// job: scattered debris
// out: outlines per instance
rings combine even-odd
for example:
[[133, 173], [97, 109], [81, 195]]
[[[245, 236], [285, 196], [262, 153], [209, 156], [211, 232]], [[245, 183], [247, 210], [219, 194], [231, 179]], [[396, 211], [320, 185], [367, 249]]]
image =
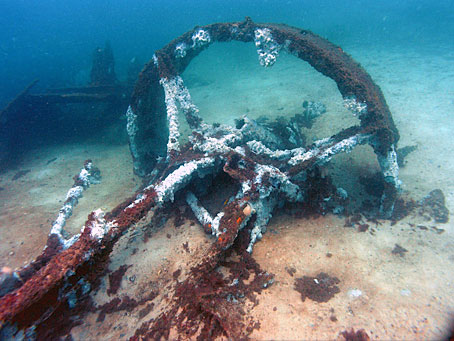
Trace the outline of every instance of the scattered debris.
[[344, 227], [353, 227], [356, 225], [358, 233], [359, 232], [365, 232], [369, 230], [370, 225], [364, 222], [363, 223], [363, 218], [361, 214], [360, 213], [356, 213], [354, 214], [346, 217]]
[[[445, 205], [445, 198], [443, 193], [439, 188], [431, 191], [428, 195], [417, 202], [404, 193], [394, 202], [393, 212], [391, 218], [391, 225], [395, 225], [399, 221], [413, 213], [419, 214], [427, 221], [433, 221], [437, 223], [447, 223], [449, 220], [449, 211]], [[364, 176], [360, 177], [360, 182], [364, 187], [367, 193], [372, 196], [379, 197], [385, 183], [383, 177], [380, 173], [376, 173], [373, 177], [368, 177]], [[379, 217], [379, 213], [376, 209], [376, 205], [370, 204], [367, 200], [363, 202], [362, 212], [369, 221], [376, 221]], [[351, 217], [347, 217], [346, 222], [346, 226], [351, 226], [354, 224], [360, 224], [360, 218], [358, 213]], [[422, 224], [417, 228], [424, 229]]]
[[431, 230], [437, 233], [437, 234], [441, 234], [445, 232], [445, 230], [441, 228], [437, 228], [436, 226], [431, 226]]
[[392, 217], [391, 218], [392, 223], [390, 224], [394, 225], [400, 220], [401, 220], [411, 214], [418, 206], [418, 205], [413, 199], [409, 198], [405, 198], [402, 196], [396, 200]]
[[358, 227], [358, 232], [366, 232], [369, 228], [370, 225], [365, 223], [363, 224], [359, 224]]
[[314, 121], [320, 116], [326, 112], [326, 106], [322, 103], [310, 101], [305, 100], [302, 104], [303, 109], [303, 113], [295, 115], [295, 121], [301, 126], [309, 129], [312, 128]]
[[439, 189], [433, 190], [425, 197], [419, 202], [420, 206], [420, 211], [419, 211], [421, 215], [428, 214], [435, 222], [440, 223], [447, 223], [449, 219], [449, 211], [445, 205], [445, 198], [443, 192]]
[[123, 277], [126, 272], [132, 265], [121, 265], [118, 269], [110, 274], [109, 275], [109, 287], [106, 293], [110, 296], [117, 293], [118, 289], [120, 288], [121, 282]]
[[344, 227], [354, 227], [356, 223], [356, 225], [360, 225], [361, 223], [362, 217], [360, 213], [356, 213], [352, 215], [347, 217], [345, 220]]
[[402, 258], [408, 250], [407, 250], [398, 244], [395, 244], [395, 245], [392, 251], [392, 254], [401, 256]]
[[50, 165], [48, 164], [52, 163], [57, 160], [57, 157], [55, 157], [51, 159], [46, 162], [46, 165]]
[[[215, 339], [222, 336], [232, 339], [247, 339], [249, 334], [255, 329], [260, 328], [260, 323], [247, 316], [247, 302], [252, 303], [252, 307], [258, 304], [257, 294], [272, 284], [274, 280], [274, 276], [262, 270], [249, 253], [245, 249], [249, 242], [250, 235], [244, 229], [240, 234], [231, 248], [217, 255], [215, 259], [208, 258], [196, 267], [192, 268], [189, 277], [182, 282], [177, 282], [174, 299], [169, 309], [161, 314], [155, 319], [143, 323], [132, 338], [134, 340], [168, 338], [172, 328], [189, 338], [197, 336], [199, 340]], [[223, 271], [217, 271], [218, 267], [222, 267], [228, 270], [229, 275], [223, 275]]]
[[344, 331], [339, 334], [340, 338], [337, 340], [352, 341], [368, 341], [371, 339], [370, 338], [366, 331], [363, 329], [358, 330], [355, 332], [353, 328], [352, 329]]
[[340, 292], [340, 288], [336, 285], [341, 281], [336, 277], [331, 277], [327, 274], [322, 272], [315, 277], [304, 276], [295, 280], [295, 290], [299, 292], [303, 302], [307, 298], [317, 302], [328, 302], [336, 294]]
[[32, 170], [28, 169], [26, 170], [21, 170], [16, 173], [12, 178], [12, 181], [15, 181], [29, 173]]
[[285, 269], [290, 276], [293, 277], [296, 272], [296, 269], [293, 267], [285, 267]]
[[[133, 311], [136, 307], [144, 304], [148, 302], [153, 300], [159, 293], [155, 291], [151, 291], [147, 296], [142, 299], [138, 301], [126, 295], [121, 298], [117, 297], [106, 303], [93, 309], [95, 311], [99, 310], [97, 322], [101, 322], [104, 321], [106, 315], [109, 314], [120, 311], [125, 311], [129, 312]], [[143, 310], [151, 311], [154, 305], [149, 303]], [[140, 317], [140, 311], [139, 314]]]
[[397, 156], [398, 166], [403, 168], [405, 165], [406, 164], [405, 159], [411, 152], [415, 151], [418, 147], [417, 145], [413, 145], [411, 146], [407, 146], [400, 148], [398, 148], [396, 152], [397, 154]]

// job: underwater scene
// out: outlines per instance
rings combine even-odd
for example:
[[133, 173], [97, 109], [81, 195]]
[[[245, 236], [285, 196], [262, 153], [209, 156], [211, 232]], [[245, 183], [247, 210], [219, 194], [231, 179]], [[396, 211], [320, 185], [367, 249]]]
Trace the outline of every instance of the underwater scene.
[[338, 0], [239, 1], [85, 0], [0, 0], [0, 340], [451, 340], [454, 336], [454, 163], [454, 1], [417, 0], [394, 1]]

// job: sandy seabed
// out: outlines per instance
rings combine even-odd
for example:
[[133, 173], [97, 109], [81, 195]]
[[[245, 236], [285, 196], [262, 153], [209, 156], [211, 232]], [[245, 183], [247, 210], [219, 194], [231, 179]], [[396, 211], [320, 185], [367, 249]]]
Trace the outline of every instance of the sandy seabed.
[[[261, 324], [250, 336], [254, 339], [334, 339], [347, 328], [364, 329], [372, 339], [440, 339], [446, 336], [454, 318], [454, 230], [452, 220], [445, 224], [430, 223], [417, 215], [411, 215], [391, 226], [390, 222], [370, 223], [376, 232], [358, 232], [356, 228], [345, 227], [345, 218], [331, 214], [315, 218], [299, 218], [276, 212], [263, 239], [254, 246], [253, 256], [263, 269], [275, 275], [275, 283], [258, 295], [259, 303], [249, 314]], [[109, 211], [137, 190], [142, 181], [133, 174], [128, 146], [82, 141], [73, 144], [39, 148], [24, 155], [16, 168], [5, 170], [0, 176], [0, 266], [21, 267], [42, 252], [52, 222], [84, 161], [89, 158], [102, 170], [102, 184], [91, 186], [84, 194], [65, 228], [71, 233], [77, 233], [91, 211], [99, 208]], [[417, 149], [408, 156], [400, 174], [404, 192], [416, 201], [438, 187], [444, 192], [447, 209], [454, 213], [454, 139], [451, 134], [454, 123], [454, 55], [452, 51], [383, 49], [353, 46], [343, 48], [363, 65], [383, 91], [401, 135], [400, 147], [416, 145]], [[292, 116], [300, 111], [302, 100], [321, 101], [328, 110], [307, 133], [308, 141], [327, 136], [355, 122], [356, 118], [342, 107], [342, 100], [334, 83], [292, 56], [282, 55], [271, 70], [261, 70], [258, 64], [253, 46], [245, 50], [239, 42], [233, 50], [220, 45], [211, 48], [195, 59], [183, 76], [203, 117], [209, 122], [233, 123], [234, 118], [246, 114], [254, 118], [262, 116]], [[176, 229], [170, 219], [145, 243], [139, 226], [126, 234], [114, 248], [109, 269], [113, 271], [123, 264], [129, 264], [117, 295], [139, 297], [153, 286], [161, 286], [160, 295], [154, 299], [155, 308], [146, 315], [140, 314], [141, 305], [131, 312], [122, 311], [108, 314], [103, 322], [97, 322], [98, 313], [90, 313], [84, 317], [83, 324], [72, 329], [74, 340], [101, 339], [128, 339], [142, 323], [158, 315], [166, 307], [165, 292], [172, 289], [172, 273], [181, 268], [183, 277], [197, 257], [211, 240], [198, 224], [192, 225], [187, 221]], [[357, 193], [359, 173], [378, 171], [378, 164], [370, 148], [362, 147], [347, 155], [340, 155], [327, 167], [337, 186], [345, 188], [353, 198]], [[339, 278], [339, 293], [325, 304], [302, 298], [294, 288], [295, 277], [315, 276], [321, 272]], [[113, 298], [107, 295], [108, 280], [106, 276], [97, 290], [90, 295], [99, 306]], [[402, 256], [391, 252], [397, 243], [409, 251]], [[31, 170], [16, 180], [11, 180], [20, 170]], [[187, 242], [189, 253], [182, 245]]]

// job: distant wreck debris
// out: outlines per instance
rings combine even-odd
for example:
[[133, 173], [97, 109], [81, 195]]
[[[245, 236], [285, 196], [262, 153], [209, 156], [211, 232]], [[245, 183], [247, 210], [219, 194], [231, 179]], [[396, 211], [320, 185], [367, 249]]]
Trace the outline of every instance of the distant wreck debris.
[[[108, 115], [115, 111], [124, 112], [127, 108], [129, 99], [133, 89], [133, 78], [137, 79], [139, 66], [136, 59], [131, 61], [127, 82], [123, 83], [118, 81], [115, 74], [113, 53], [109, 43], [103, 48], [98, 48], [94, 51], [89, 85], [81, 87], [53, 88], [40, 93], [32, 92], [39, 80], [34, 80], [5, 107], [0, 113], [0, 161], [6, 160], [10, 154], [17, 152], [19, 148], [26, 149], [25, 141], [33, 145], [37, 142], [27, 140], [32, 139], [38, 140], [45, 135], [49, 135], [49, 130], [55, 130], [56, 135], [65, 128], [61, 123], [61, 116], [66, 115], [61, 109], [68, 105], [78, 105], [78, 107], [72, 107], [73, 114], [66, 118], [65, 122], [70, 126], [77, 122], [76, 116], [87, 123], [80, 126], [91, 127], [88, 122], [95, 122], [99, 112], [107, 119], [113, 119]], [[84, 105], [90, 105], [91, 115], [74, 115], [74, 111], [81, 110], [87, 111]]]
[[104, 48], [96, 48], [93, 54], [93, 60], [92, 67], [90, 75], [90, 86], [99, 86], [114, 85], [117, 81], [115, 73], [115, 65], [113, 53], [109, 42], [106, 43]]
[[303, 113], [301, 114], [296, 115], [299, 123], [303, 126], [310, 129], [312, 126], [316, 118], [317, 118], [326, 112], [326, 108], [324, 104], [322, 103], [315, 102], [311, 101], [304, 101], [302, 105], [303, 109]]
[[[105, 263], [115, 243], [133, 225], [149, 214], [170, 205], [178, 197], [184, 199], [202, 226], [215, 237], [184, 281], [178, 283], [180, 298], [171, 302], [159, 318], [150, 320], [137, 330], [133, 339], [154, 335], [168, 336], [170, 328], [188, 328], [185, 335], [194, 335], [199, 329], [212, 335], [223, 335], [236, 339], [246, 338], [254, 328], [243, 328], [238, 302], [241, 298], [232, 286], [225, 286], [227, 296], [220, 296], [218, 291], [208, 295], [211, 289], [200, 292], [199, 283], [210, 283], [209, 277], [241, 234], [247, 237], [239, 246], [251, 253], [255, 243], [262, 238], [274, 210], [288, 202], [310, 208], [326, 206], [326, 198], [347, 198], [347, 191], [336, 188], [327, 177], [322, 177], [318, 167], [327, 163], [337, 154], [350, 151], [360, 144], [370, 144], [377, 156], [385, 182], [380, 209], [383, 217], [390, 217], [400, 188], [396, 151], [399, 135], [381, 91], [364, 69], [340, 48], [309, 31], [283, 25], [255, 23], [249, 18], [242, 22], [214, 24], [196, 28], [182, 35], [155, 53], [140, 75], [126, 113], [129, 141], [135, 172], [148, 180], [144, 187], [108, 214], [98, 210], [91, 213], [77, 240], [66, 248], [60, 248], [52, 258], [20, 287], [0, 299], [0, 329], [13, 334], [21, 330], [33, 335], [36, 328], [66, 304], [74, 308], [96, 284], [96, 268]], [[309, 63], [318, 71], [334, 80], [348, 107], [359, 116], [360, 123], [306, 146], [298, 133], [276, 134], [290, 123], [282, 121], [276, 125], [262, 124], [244, 116], [233, 126], [205, 123], [180, 75], [194, 57], [214, 42], [227, 42], [233, 40], [255, 43], [261, 65], [268, 67], [273, 65], [282, 49]], [[231, 179], [237, 189], [216, 214], [210, 214], [199, 199], [205, 189], [190, 185], [202, 179], [213, 179], [222, 174]], [[183, 113], [192, 133], [187, 144], [180, 145], [180, 130], [179, 113]], [[255, 270], [265, 279], [260, 282], [261, 290], [272, 284], [272, 277]], [[306, 104], [309, 123], [316, 115], [308, 110], [316, 106]], [[200, 308], [204, 316], [194, 317], [191, 307]], [[193, 319], [197, 319], [197, 329], [191, 327]], [[317, 114], [324, 110], [317, 106]], [[195, 293], [189, 297], [183, 293]]]

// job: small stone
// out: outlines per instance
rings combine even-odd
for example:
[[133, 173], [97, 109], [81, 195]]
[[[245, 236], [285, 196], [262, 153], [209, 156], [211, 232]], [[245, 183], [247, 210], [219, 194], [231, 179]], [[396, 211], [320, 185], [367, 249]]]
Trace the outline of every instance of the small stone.
[[248, 203], [243, 210], [244, 215], [247, 217], [252, 213], [252, 208]]
[[6, 266], [2, 267], [2, 268], [0, 272], [2, 273], [9, 274], [10, 274], [14, 271], [9, 267]]
[[395, 244], [395, 246], [392, 251], [392, 254], [397, 255], [401, 256], [399, 257], [404, 257], [405, 253], [409, 251], [407, 250], [398, 244]]
[[362, 295], [362, 291], [358, 289], [354, 288], [356, 289], [351, 289], [347, 292], [348, 296], [355, 299], [361, 296]]
[[5, 272], [3, 272], [3, 268], [1, 273], [0, 271], [0, 297], [2, 297], [8, 293], [19, 287], [21, 283], [18, 276], [14, 273], [8, 270], [7, 268]]
[[401, 295], [403, 296], [407, 296], [407, 297], [411, 295], [411, 291], [407, 289], [402, 289], [400, 292]]

